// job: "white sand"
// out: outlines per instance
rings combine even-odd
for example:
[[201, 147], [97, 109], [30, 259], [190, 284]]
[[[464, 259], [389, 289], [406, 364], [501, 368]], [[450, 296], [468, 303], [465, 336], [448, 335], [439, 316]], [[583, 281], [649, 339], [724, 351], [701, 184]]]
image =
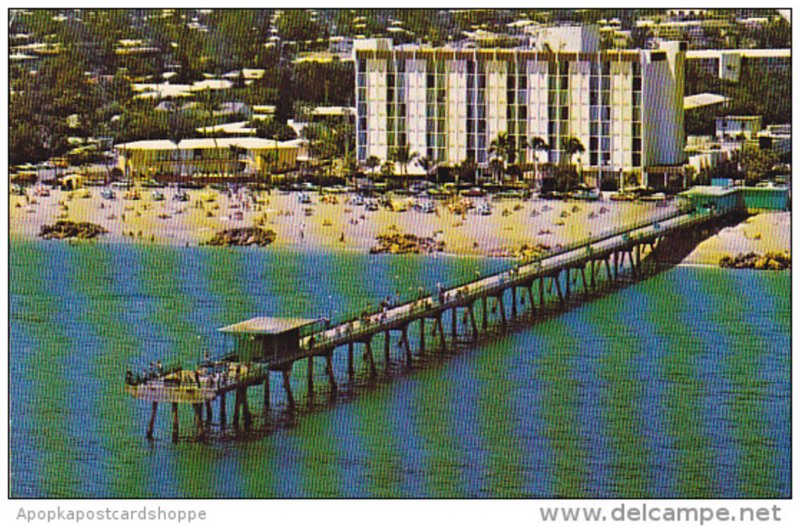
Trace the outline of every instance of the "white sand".
[[717, 265], [722, 256], [728, 255], [734, 257], [740, 253], [745, 254], [751, 252], [762, 254], [769, 252], [779, 252], [790, 251], [791, 245], [791, 212], [765, 212], [751, 217], [743, 222], [731, 227], [724, 228], [720, 232], [705, 240], [688, 256], [684, 259], [684, 263], [691, 264]]
[[[99, 188], [89, 188], [91, 198], [68, 197], [69, 193], [56, 190], [48, 197], [36, 198], [36, 204], [26, 204], [25, 198], [10, 196], [10, 228], [12, 236], [36, 238], [42, 225], [54, 223], [60, 217], [74, 221], [87, 221], [99, 224], [110, 231], [101, 242], [160, 243], [178, 245], [195, 245], [207, 240], [217, 231], [228, 228], [252, 226], [257, 218], [265, 218], [265, 225], [277, 233], [274, 248], [346, 249], [367, 252], [375, 243], [375, 235], [394, 231], [432, 237], [437, 231], [446, 244], [445, 252], [457, 254], [489, 255], [505, 250], [512, 251], [525, 244], [555, 246], [666, 213], [673, 208], [657, 208], [654, 203], [615, 202], [606, 200], [592, 203], [510, 199], [491, 202], [494, 210], [491, 216], [476, 215], [473, 210], [462, 217], [451, 213], [444, 202], [436, 201], [438, 214], [426, 214], [412, 210], [397, 212], [384, 209], [370, 213], [362, 207], [345, 204], [348, 194], [337, 195], [338, 204], [322, 203], [320, 195], [313, 193], [311, 206], [298, 203], [298, 194], [259, 193], [263, 204], [249, 210], [231, 207], [240, 202], [236, 197], [230, 199], [221, 192], [211, 191], [217, 198], [212, 202], [203, 202], [201, 196], [206, 190], [189, 190], [190, 202], [179, 202], [172, 199], [175, 189], [163, 189], [166, 200], [154, 203], [150, 189], [141, 189], [142, 200], [130, 201], [122, 199], [124, 191], [117, 191], [117, 200], [109, 201], [101, 198]], [[760, 231], [763, 239], [751, 242], [755, 250], [788, 249], [789, 215], [766, 214], [752, 219], [753, 223], [737, 226], [736, 238]], [[724, 243], [719, 247], [708, 240], [691, 257], [691, 262], [717, 262], [716, 253], [721, 250], [730, 251]], [[243, 220], [232, 220], [231, 215], [237, 211], [243, 211]], [[731, 235], [723, 230], [716, 238], [725, 239]], [[311, 217], [304, 214], [305, 208], [313, 209]], [[476, 204], [486, 200], [474, 199]], [[601, 207], [609, 210], [601, 214]], [[59, 202], [67, 206], [66, 212]]]

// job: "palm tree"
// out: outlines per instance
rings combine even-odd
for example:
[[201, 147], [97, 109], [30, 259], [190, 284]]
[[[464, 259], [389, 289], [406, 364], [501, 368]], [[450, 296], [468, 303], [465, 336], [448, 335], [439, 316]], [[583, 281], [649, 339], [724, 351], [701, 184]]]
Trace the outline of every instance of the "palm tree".
[[[534, 164], [534, 179], [536, 180], [537, 176], [541, 176], [538, 172], [538, 152], [549, 152], [550, 147], [543, 138], [537, 136], [531, 139], [529, 145], [533, 152]], [[537, 177], [540, 179], [542, 177]]]
[[[203, 102], [203, 106], [207, 113], [209, 121], [207, 127], [210, 131], [211, 137], [214, 143], [214, 157], [217, 162], [222, 158], [219, 150], [219, 146], [217, 140], [217, 133], [215, 129], [213, 131], [215, 112], [218, 108], [218, 101], [213, 98], [210, 87], [208, 87], [205, 92], [206, 96]], [[220, 170], [221, 163], [217, 165], [217, 170]]]
[[410, 148], [408, 144], [403, 145], [395, 148], [392, 153], [391, 157], [393, 161], [400, 165], [402, 175], [406, 175], [407, 171], [407, 167], [410, 162], [420, 155], [416, 152], [410, 152]]
[[230, 144], [229, 147], [231, 155], [233, 161], [232, 166], [234, 171], [238, 172], [239, 170], [242, 155], [245, 155], [247, 151], [246, 149], [240, 146], [234, 144]]
[[266, 150], [264, 153], [259, 155], [260, 160], [263, 167], [265, 167], [265, 177], [268, 172], [269, 176], [269, 181], [270, 187], [272, 184], [272, 179], [274, 174], [277, 170], [277, 165], [279, 156], [277, 150]]
[[514, 143], [508, 136], [507, 132], [500, 132], [496, 138], [490, 142], [489, 153], [502, 161], [503, 172], [508, 163], [513, 163], [516, 159], [516, 149]]
[[502, 158], [495, 157], [490, 160], [489, 166], [491, 171], [497, 180], [504, 169], [504, 164]]
[[[570, 164], [572, 164], [574, 154], [579, 154], [585, 152], [585, 148], [581, 142], [576, 137], [571, 137], [562, 139], [561, 149], [563, 153], [561, 158], [562, 164], [565, 158], [563, 154], [566, 154], [566, 159], [568, 159]], [[572, 185], [571, 177], [568, 177], [564, 182], [564, 189], [568, 191]]]
[[365, 164], [367, 168], [371, 170], [374, 178], [375, 172], [377, 168], [381, 165], [380, 159], [377, 156], [373, 155], [366, 159]]
[[562, 139], [562, 151], [566, 154], [568, 159], [571, 164], [573, 155], [578, 154], [585, 152], [585, 148], [578, 138], [573, 137]]
[[391, 177], [395, 172], [395, 163], [391, 160], [386, 160], [381, 167], [381, 174], [385, 177]]
[[349, 173], [355, 181], [356, 172], [358, 171], [358, 164], [354, 154], [352, 152], [348, 152], [342, 159], [342, 167], [344, 174], [346, 180]]
[[438, 175], [438, 161], [425, 156], [422, 157], [417, 157], [416, 164], [426, 172], [426, 178], [430, 176], [431, 171], [436, 170], [437, 178], [437, 184], [439, 184]]
[[475, 179], [475, 175], [478, 167], [474, 159], [464, 159], [458, 166], [456, 172], [462, 180], [470, 180], [474, 185]]

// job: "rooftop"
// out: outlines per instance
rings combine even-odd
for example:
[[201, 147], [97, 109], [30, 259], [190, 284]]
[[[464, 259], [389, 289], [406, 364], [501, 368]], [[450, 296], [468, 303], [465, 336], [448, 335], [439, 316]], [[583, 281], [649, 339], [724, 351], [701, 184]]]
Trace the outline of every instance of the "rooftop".
[[684, 97], [684, 109], [688, 110], [701, 107], [729, 102], [730, 98], [724, 96], [711, 93], [702, 93], [700, 94], [692, 95]]
[[705, 186], [695, 186], [679, 194], [685, 196], [699, 196], [703, 195], [708, 196], [719, 197], [738, 192], [740, 187]]
[[269, 139], [250, 137], [232, 137], [228, 138], [203, 138], [185, 139], [176, 144], [169, 140], [146, 140], [114, 145], [116, 150], [182, 150], [205, 149], [225, 149], [234, 146], [250, 150], [269, 149], [299, 148], [298, 140], [280, 142]]
[[232, 334], [251, 334], [276, 335], [299, 329], [305, 326], [310, 325], [319, 321], [318, 319], [296, 318], [257, 317], [218, 329], [221, 332]]

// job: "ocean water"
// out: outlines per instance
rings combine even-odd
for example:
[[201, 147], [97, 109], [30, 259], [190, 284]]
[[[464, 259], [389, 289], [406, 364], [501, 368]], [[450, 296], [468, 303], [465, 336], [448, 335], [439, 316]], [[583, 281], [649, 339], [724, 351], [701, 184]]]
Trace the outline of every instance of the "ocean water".
[[680, 266], [561, 314], [454, 351], [425, 353], [409, 370], [394, 340], [387, 370], [381, 341], [373, 345], [379, 371], [379, 380], [370, 381], [359, 350], [356, 379], [346, 383], [345, 351], [335, 354], [335, 370], [341, 389], [335, 400], [329, 397], [321, 361], [315, 369], [315, 396], [305, 394], [305, 363], [295, 365], [292, 381], [299, 409], [288, 412], [277, 377], [272, 381], [273, 408], [262, 416], [261, 388], [252, 390], [251, 407], [256, 416], [253, 431], [238, 433], [212, 428], [209, 441], [195, 440], [191, 409], [181, 409], [181, 441], [172, 444], [169, 407], [160, 407], [154, 442], [144, 439], [150, 404], [129, 398], [123, 391], [124, 371], [158, 359], [191, 362], [229, 346], [216, 328], [257, 315], [331, 317], [356, 312], [390, 294], [429, 289], [501, 267], [503, 261], [445, 257], [345, 255], [102, 244], [70, 246], [64, 243], [14, 240], [10, 246], [10, 496], [15, 497], [106, 498], [231, 498], [346, 497], [425, 498], [674, 497], [777, 498], [790, 497], [790, 274]]

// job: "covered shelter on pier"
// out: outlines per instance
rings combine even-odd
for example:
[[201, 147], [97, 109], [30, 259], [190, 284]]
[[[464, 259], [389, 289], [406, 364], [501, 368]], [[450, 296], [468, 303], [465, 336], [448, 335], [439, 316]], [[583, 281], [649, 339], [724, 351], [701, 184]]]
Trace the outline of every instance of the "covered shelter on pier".
[[275, 362], [298, 353], [300, 349], [301, 329], [312, 325], [320, 321], [319, 319], [299, 318], [257, 317], [218, 329], [220, 332], [233, 335], [238, 339], [236, 351], [237, 361], [246, 363], [251, 362]]

